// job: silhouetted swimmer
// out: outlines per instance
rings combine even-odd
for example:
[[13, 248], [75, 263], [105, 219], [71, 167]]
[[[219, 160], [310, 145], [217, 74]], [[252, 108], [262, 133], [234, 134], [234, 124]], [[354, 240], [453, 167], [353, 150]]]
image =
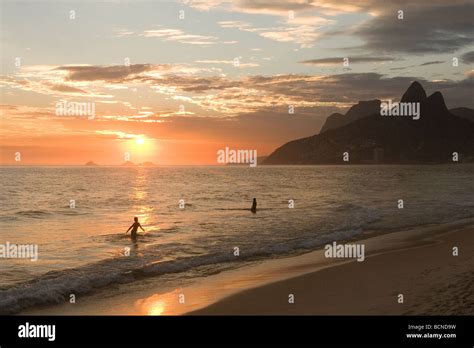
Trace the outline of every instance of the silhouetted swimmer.
[[256, 213], [257, 209], [257, 203], [256, 198], [253, 198], [253, 201], [252, 206], [250, 210], [254, 213]]
[[130, 226], [126, 232], [126, 235], [131, 229], [131, 239], [134, 241], [136, 241], [137, 235], [137, 231], [139, 226], [141, 228], [144, 233], [145, 231], [139, 222], [137, 217], [134, 217], [134, 223]]

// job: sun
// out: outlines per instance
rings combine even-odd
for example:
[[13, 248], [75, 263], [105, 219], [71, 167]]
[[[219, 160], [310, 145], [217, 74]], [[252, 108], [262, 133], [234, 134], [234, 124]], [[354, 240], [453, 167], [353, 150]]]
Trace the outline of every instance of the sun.
[[156, 143], [153, 138], [149, 138], [144, 135], [137, 134], [132, 137], [128, 138], [126, 142], [123, 143], [123, 151], [130, 152], [139, 157], [135, 157], [135, 161], [151, 161], [151, 156], [156, 155]]

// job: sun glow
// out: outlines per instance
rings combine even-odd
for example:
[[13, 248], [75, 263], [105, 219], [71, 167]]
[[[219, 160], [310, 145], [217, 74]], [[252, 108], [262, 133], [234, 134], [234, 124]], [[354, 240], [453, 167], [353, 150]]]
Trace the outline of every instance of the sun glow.
[[158, 163], [159, 153], [159, 147], [156, 139], [149, 138], [141, 134], [136, 134], [138, 135], [134, 135], [125, 141], [122, 141], [120, 145], [121, 151], [129, 153], [130, 157], [130, 161], [138, 165], [144, 164], [145, 165], [150, 165]]
[[165, 308], [165, 304], [162, 302], [157, 302], [150, 306], [148, 314], [153, 316], [157, 316], [162, 314], [164, 312]]

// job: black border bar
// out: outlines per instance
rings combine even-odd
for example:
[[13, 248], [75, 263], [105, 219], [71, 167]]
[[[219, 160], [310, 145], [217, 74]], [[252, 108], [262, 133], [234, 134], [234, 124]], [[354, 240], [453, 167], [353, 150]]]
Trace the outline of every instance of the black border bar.
[[[300, 344], [335, 345], [382, 344], [387, 345], [432, 346], [437, 345], [474, 347], [474, 316], [468, 316], [148, 316], [0, 316], [0, 347], [5, 348], [17, 346], [58, 346], [122, 345], [133, 346], [148, 345], [152, 346], [183, 345], [214, 345], [247, 344], [270, 345], [281, 344], [291, 345]], [[27, 323], [37, 325], [55, 325], [55, 340], [51, 342], [46, 338], [22, 338], [18, 336], [19, 326]], [[407, 334], [455, 334], [456, 338], [408, 338]], [[409, 325], [419, 327], [411, 330]], [[442, 325], [452, 325], [447, 328]]]

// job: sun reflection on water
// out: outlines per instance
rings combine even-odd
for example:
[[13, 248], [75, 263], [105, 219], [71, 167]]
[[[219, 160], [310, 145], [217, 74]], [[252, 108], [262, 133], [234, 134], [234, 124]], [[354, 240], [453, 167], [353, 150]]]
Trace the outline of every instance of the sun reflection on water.
[[179, 300], [179, 290], [174, 290], [174, 291], [162, 294], [156, 294], [146, 298], [142, 299], [136, 301], [135, 305], [139, 310], [139, 311], [145, 315], [155, 315], [153, 316], [176, 314], [178, 308]]
[[134, 205], [133, 209], [134, 215], [138, 217], [141, 224], [145, 227], [150, 221], [150, 219], [153, 214], [154, 208], [151, 206], [145, 204], [148, 198], [148, 171], [144, 168], [138, 167], [132, 186], [133, 190], [131, 194]]

